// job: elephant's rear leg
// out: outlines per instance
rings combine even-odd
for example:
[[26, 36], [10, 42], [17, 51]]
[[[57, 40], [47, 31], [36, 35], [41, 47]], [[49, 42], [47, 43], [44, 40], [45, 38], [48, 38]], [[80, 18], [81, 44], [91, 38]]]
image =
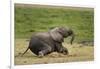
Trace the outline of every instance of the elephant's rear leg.
[[51, 52], [51, 48], [47, 47], [49, 48], [46, 48], [38, 52], [38, 57], [42, 57], [50, 53]]
[[40, 58], [44, 56], [44, 55], [43, 51], [39, 51], [38, 56], [39, 58], [40, 56]]

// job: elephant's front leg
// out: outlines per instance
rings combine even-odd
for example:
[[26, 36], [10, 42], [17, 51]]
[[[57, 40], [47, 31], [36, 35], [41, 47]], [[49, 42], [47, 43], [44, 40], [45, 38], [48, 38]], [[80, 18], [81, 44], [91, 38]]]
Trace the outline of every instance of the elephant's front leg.
[[64, 53], [62, 54], [67, 55], [68, 53], [68, 52], [67, 48], [63, 47], [62, 43], [56, 43], [56, 51], [59, 53]]
[[62, 52], [64, 55], [68, 55], [69, 53], [67, 48], [63, 47], [62, 48]]

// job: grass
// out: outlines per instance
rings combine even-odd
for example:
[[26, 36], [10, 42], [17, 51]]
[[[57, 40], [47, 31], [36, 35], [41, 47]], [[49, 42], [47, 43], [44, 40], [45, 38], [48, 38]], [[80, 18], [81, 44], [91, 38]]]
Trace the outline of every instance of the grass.
[[76, 40], [74, 41], [89, 40], [93, 40], [94, 34], [93, 35], [94, 31], [94, 10], [90, 8], [91, 9], [85, 10], [88, 8], [83, 8], [79, 9], [79, 8], [74, 9], [70, 8], [72, 9], [66, 7], [66, 8], [57, 7], [59, 8], [40, 7], [37, 6], [33, 7], [26, 7], [27, 5], [23, 7], [19, 6], [16, 6], [15, 4], [15, 37], [18, 38], [30, 38], [31, 35], [35, 32], [44, 31], [48, 31], [50, 28], [58, 26], [63, 26], [72, 28], [75, 32], [76, 36]]
[[[94, 47], [90, 45], [91, 46], [87, 45], [89, 46], [83, 44], [79, 44], [77, 43], [85, 40], [86, 41], [93, 41], [94, 39], [94, 9], [92, 8], [86, 8], [62, 7], [47, 6], [33, 5], [29, 5], [15, 4], [15, 47], [14, 54], [15, 52], [15, 57], [14, 61], [15, 65], [19, 65], [34, 64], [38, 64], [45, 63], [43, 64], [54, 63], [72, 62], [77, 61], [89, 61], [94, 60]], [[19, 56], [25, 51], [27, 47], [29, 42], [27, 41], [31, 36], [33, 34], [36, 32], [48, 31], [51, 27], [62, 26], [73, 28], [72, 29], [74, 30], [75, 34], [76, 35], [75, 40], [73, 45], [71, 45], [66, 41], [69, 41], [70, 37], [67, 39], [65, 39], [65, 42], [63, 44], [67, 49], [68, 47], [69, 55], [63, 55], [55, 52], [48, 55], [42, 58], [39, 58], [30, 51], [28, 51], [23, 57]]]

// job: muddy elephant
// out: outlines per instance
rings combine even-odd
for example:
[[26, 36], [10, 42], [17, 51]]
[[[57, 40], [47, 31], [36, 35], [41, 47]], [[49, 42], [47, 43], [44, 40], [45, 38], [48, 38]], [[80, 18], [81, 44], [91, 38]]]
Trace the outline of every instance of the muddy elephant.
[[71, 36], [71, 40], [70, 43], [72, 44], [73, 41], [75, 36], [73, 30], [69, 28], [61, 27], [56, 27], [52, 29], [47, 32], [40, 32], [33, 35], [30, 40], [28, 48], [26, 50], [22, 55], [23, 56], [28, 50], [29, 49], [35, 54], [40, 57], [42, 57], [52, 52], [56, 52], [61, 53], [67, 55], [68, 53], [68, 52], [67, 48], [63, 47], [62, 43], [64, 42], [64, 38], [68, 38], [66, 37]]

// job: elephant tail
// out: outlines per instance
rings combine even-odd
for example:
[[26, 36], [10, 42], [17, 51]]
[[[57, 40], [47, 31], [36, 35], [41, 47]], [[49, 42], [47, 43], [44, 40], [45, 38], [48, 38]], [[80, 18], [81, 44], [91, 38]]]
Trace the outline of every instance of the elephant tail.
[[22, 56], [28, 51], [29, 47], [28, 47], [25, 52], [20, 56]]

